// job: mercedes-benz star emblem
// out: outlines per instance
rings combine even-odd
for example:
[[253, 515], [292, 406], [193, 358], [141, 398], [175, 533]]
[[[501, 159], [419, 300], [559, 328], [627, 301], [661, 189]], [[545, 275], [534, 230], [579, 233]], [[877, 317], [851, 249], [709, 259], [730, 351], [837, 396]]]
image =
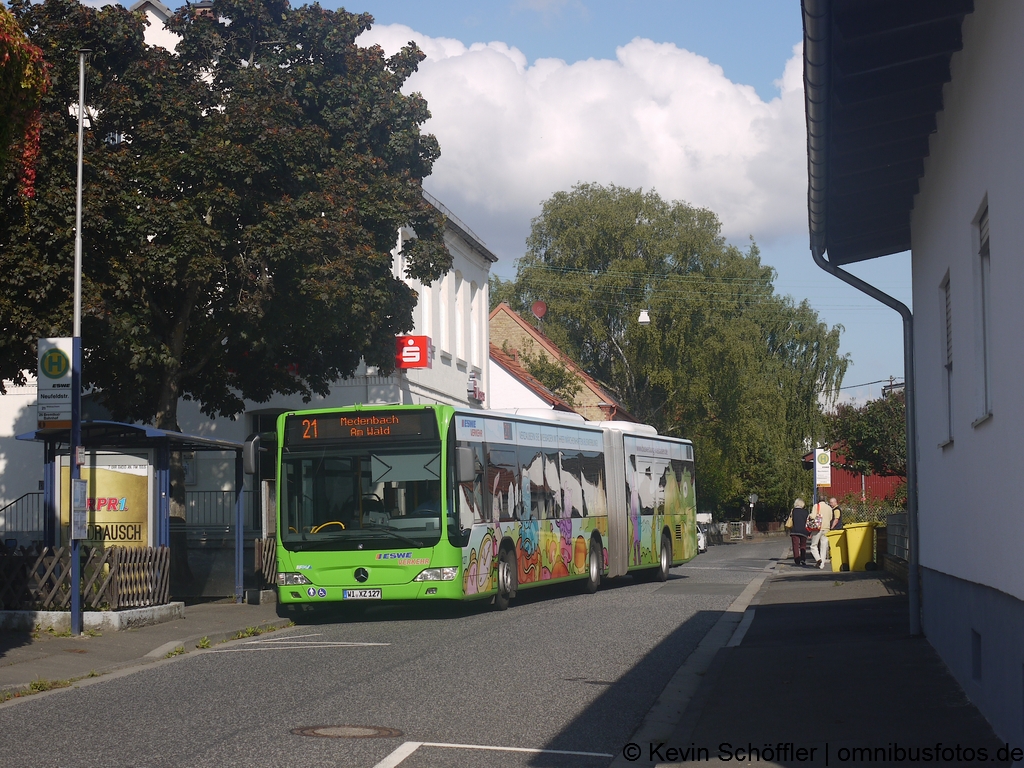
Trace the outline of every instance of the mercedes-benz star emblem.
[[369, 575], [365, 568], [357, 568], [354, 573], [354, 576], [357, 581], [361, 583], [365, 583], [368, 579]]

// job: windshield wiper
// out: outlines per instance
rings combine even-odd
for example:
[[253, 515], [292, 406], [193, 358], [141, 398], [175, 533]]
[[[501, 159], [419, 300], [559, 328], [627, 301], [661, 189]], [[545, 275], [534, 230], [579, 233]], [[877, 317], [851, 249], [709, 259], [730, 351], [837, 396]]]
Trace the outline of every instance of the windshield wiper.
[[407, 537], [398, 533], [387, 527], [377, 524], [364, 525], [362, 529], [367, 530], [379, 531], [410, 545], [419, 548], [425, 547], [424, 543], [418, 540]]

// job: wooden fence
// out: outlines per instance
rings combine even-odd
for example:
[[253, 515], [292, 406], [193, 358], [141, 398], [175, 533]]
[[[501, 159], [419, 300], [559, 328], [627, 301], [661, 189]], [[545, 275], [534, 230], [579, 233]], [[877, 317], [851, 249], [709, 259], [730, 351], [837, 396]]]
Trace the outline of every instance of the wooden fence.
[[259, 589], [273, 589], [276, 585], [277, 572], [276, 551], [276, 540], [273, 538], [255, 539], [254, 553], [255, 571]]
[[[120, 547], [100, 548], [80, 546], [82, 606], [94, 610], [131, 608], [161, 605], [169, 603], [169, 549], [164, 547], [128, 548]], [[71, 577], [71, 547], [40, 547], [15, 553], [0, 554], [0, 610], [69, 610], [72, 592]]]

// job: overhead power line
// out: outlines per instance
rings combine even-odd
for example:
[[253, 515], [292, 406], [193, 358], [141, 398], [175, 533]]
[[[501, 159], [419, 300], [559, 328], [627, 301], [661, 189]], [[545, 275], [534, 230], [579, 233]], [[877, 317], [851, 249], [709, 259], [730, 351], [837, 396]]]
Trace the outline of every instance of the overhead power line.
[[855, 385], [851, 385], [840, 387], [840, 391], [841, 390], [856, 388], [867, 386], [880, 383], [889, 384], [894, 383], [894, 380], [890, 378], [885, 379], [869, 382]]

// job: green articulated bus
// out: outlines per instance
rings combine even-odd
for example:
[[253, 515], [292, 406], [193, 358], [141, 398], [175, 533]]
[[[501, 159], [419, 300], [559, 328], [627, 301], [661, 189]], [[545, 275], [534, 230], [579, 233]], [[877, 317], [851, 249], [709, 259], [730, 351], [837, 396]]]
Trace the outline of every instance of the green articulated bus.
[[[660, 436], [652, 427], [622, 422], [588, 422], [573, 414], [550, 412], [539, 416], [496, 411], [462, 410], [448, 406], [363, 406], [281, 413], [276, 432], [278, 607], [283, 616], [325, 604], [390, 600], [492, 600], [503, 610], [521, 589], [578, 578], [593, 593], [603, 579], [637, 571], [636, 576], [666, 580], [670, 568], [697, 554], [693, 447], [691, 441]], [[260, 440], [251, 438], [246, 445], [246, 466], [252, 468]]]

